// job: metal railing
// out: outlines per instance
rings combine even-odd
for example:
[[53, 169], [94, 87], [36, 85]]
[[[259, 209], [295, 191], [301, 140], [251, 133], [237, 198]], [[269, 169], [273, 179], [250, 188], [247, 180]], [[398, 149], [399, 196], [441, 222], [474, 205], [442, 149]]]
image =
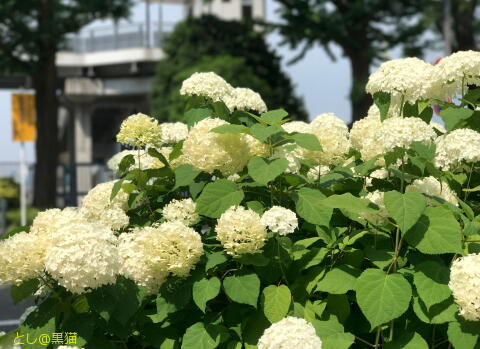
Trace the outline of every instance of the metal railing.
[[171, 22], [164, 22], [160, 24], [156, 23], [151, 23], [150, 30], [148, 33], [146, 23], [124, 23], [112, 26], [98, 27], [81, 31], [79, 34], [67, 37], [65, 50], [80, 53], [98, 52], [122, 49], [148, 47], [160, 47], [165, 36], [172, 31], [175, 23]]

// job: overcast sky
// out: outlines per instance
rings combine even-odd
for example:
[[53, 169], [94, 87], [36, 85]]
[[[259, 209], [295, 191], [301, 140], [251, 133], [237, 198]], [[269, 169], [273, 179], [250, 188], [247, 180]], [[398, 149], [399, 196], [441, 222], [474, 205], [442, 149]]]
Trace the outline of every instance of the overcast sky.
[[[286, 62], [296, 54], [287, 47], [278, 45], [281, 39], [277, 34], [271, 34], [268, 38], [269, 43], [283, 59], [284, 68], [290, 76], [296, 87], [296, 93], [303, 97], [310, 117], [326, 112], [332, 112], [348, 122], [350, 116], [350, 106], [348, 98], [350, 83], [350, 71], [349, 62], [341, 56], [338, 48], [333, 46], [333, 51], [337, 56], [336, 62], [332, 62], [319, 47], [310, 50], [302, 60], [293, 65], [287, 65]], [[12, 91], [0, 90], [0, 162], [18, 161], [19, 145], [11, 141], [12, 134], [10, 114], [11, 107], [10, 100]], [[164, 21], [175, 22], [182, 19], [183, 15], [182, 7], [178, 5], [163, 5]], [[138, 2], [133, 9], [131, 22], [142, 22], [145, 17], [145, 6], [144, 2]], [[275, 11], [276, 5], [273, 0], [267, 0], [267, 20], [273, 20], [277, 18]], [[27, 145], [27, 157], [29, 161], [34, 161], [34, 147], [30, 141]], [[152, 5], [152, 20], [156, 22], [158, 10], [157, 5]], [[110, 22], [94, 22], [88, 27], [109, 26]]]

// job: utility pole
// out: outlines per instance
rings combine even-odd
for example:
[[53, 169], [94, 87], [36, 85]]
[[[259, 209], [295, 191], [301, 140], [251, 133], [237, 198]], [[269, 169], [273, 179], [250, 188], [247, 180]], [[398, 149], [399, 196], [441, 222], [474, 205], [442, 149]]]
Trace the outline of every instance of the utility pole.
[[454, 35], [452, 27], [452, 15], [451, 0], [443, 0], [443, 25], [444, 47], [444, 56], [447, 56], [451, 54], [454, 40]]

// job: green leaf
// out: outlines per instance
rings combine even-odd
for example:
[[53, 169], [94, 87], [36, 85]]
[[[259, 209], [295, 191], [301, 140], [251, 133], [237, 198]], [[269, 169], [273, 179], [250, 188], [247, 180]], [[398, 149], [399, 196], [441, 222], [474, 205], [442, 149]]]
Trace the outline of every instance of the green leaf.
[[407, 232], [418, 220], [424, 211], [426, 206], [426, 198], [420, 193], [414, 192], [410, 192], [403, 194], [397, 191], [390, 191], [384, 193], [384, 200], [385, 206], [388, 212], [396, 221], [402, 232]]
[[77, 340], [75, 344], [79, 347], [83, 347], [92, 337], [96, 326], [95, 315], [90, 313], [85, 313], [81, 314], [77, 314], [69, 317], [65, 322], [62, 327], [62, 332], [71, 332], [77, 334]]
[[358, 304], [363, 313], [371, 324], [372, 329], [378, 326], [402, 315], [408, 309], [412, 295], [412, 290], [408, 281], [400, 274], [385, 274], [382, 270], [376, 269], [366, 269], [358, 279], [356, 285], [356, 292]]
[[214, 298], [219, 294], [220, 290], [221, 284], [220, 280], [216, 277], [212, 277], [211, 279], [204, 279], [197, 281], [193, 284], [193, 299], [196, 305], [205, 313], [206, 303], [210, 300]]
[[214, 111], [215, 116], [216, 116], [224, 120], [229, 120], [230, 116], [230, 111], [224, 102], [219, 101], [212, 103], [212, 104]]
[[135, 159], [134, 155], [130, 154], [125, 156], [121, 159], [121, 160], [118, 167], [120, 173], [126, 172], [129, 168], [135, 164]]
[[[19, 331], [24, 337], [16, 341], [19, 343], [25, 343], [20, 348], [29, 349], [43, 349], [47, 346], [44, 344], [40, 344], [40, 337], [50, 336], [56, 330], [55, 319], [55, 315], [59, 310], [59, 306], [54, 299], [48, 299], [28, 315], [24, 323], [20, 326]], [[39, 339], [33, 344], [27, 344], [26, 339], [27, 333], [32, 343], [35, 339]]]
[[344, 294], [350, 290], [354, 290], [358, 276], [359, 278], [361, 271], [355, 268], [348, 265], [342, 265], [338, 267], [333, 269], [326, 273], [325, 277], [318, 282], [316, 289], [318, 291], [327, 292], [333, 294]]
[[39, 280], [37, 279], [31, 279], [21, 283], [20, 285], [13, 285], [11, 288], [11, 295], [14, 305], [18, 304], [20, 302], [26, 298], [33, 295], [37, 290], [39, 286]]
[[322, 151], [323, 149], [318, 139], [315, 135], [306, 133], [297, 133], [288, 137], [292, 139], [297, 143], [297, 144], [303, 148], [314, 151]]
[[328, 207], [324, 205], [322, 199], [326, 196], [318, 190], [304, 187], [297, 191], [295, 198], [296, 208], [298, 215], [310, 223], [313, 224], [328, 226], [334, 209]]
[[153, 148], [148, 148], [148, 154], [153, 157], [158, 159], [163, 163], [165, 167], [170, 167], [168, 160], [166, 159], [164, 155], [160, 153], [157, 149]]
[[264, 213], [265, 209], [265, 208], [261, 202], [257, 201], [248, 201], [246, 204], [247, 208], [248, 208], [256, 212], [261, 215]]
[[440, 303], [431, 306], [429, 310], [419, 297], [413, 296], [413, 307], [414, 312], [420, 320], [426, 323], [431, 324], [441, 324], [453, 321], [455, 321], [455, 316], [458, 311], [458, 309], [456, 305], [451, 297], [444, 301]]
[[258, 183], [263, 185], [267, 185], [271, 181], [272, 181], [282, 173], [283, 173], [288, 166], [288, 160], [283, 158], [273, 160], [269, 162], [268, 160], [258, 157], [254, 157], [249, 160], [248, 166], [248, 172], [251, 177]]
[[282, 119], [288, 116], [288, 112], [282, 109], [276, 109], [278, 110], [273, 110], [266, 112], [261, 115], [261, 119], [270, 125], [278, 125], [281, 123]]
[[450, 270], [444, 264], [433, 260], [428, 260], [415, 266], [414, 281], [415, 286], [420, 297], [427, 307], [429, 308], [433, 305], [442, 302], [451, 296], [451, 292], [448, 286]]
[[239, 258], [235, 259], [242, 264], [260, 266], [265, 266], [269, 264], [270, 260], [270, 259], [266, 257], [259, 253], [255, 253], [257, 254], [242, 254]]
[[383, 348], [386, 349], [428, 349], [429, 347], [425, 340], [422, 336], [415, 332], [407, 332], [402, 334], [399, 338], [391, 342], [385, 344]]
[[245, 126], [241, 125], [232, 124], [228, 124], [226, 125], [222, 125], [214, 128], [209, 132], [212, 132], [222, 134], [232, 134], [249, 133], [249, 128]]
[[351, 347], [355, 340], [355, 336], [352, 334], [347, 332], [345, 333], [337, 333], [329, 336], [323, 339], [322, 340], [322, 349], [347, 349]]
[[232, 276], [226, 277], [223, 282], [223, 286], [228, 297], [234, 301], [238, 303], [246, 304], [254, 306], [256, 309], [257, 305], [257, 302], [260, 290], [260, 280], [256, 274], [247, 272], [242, 272]]
[[353, 213], [375, 213], [379, 211], [371, 207], [371, 202], [367, 199], [360, 198], [356, 197], [349, 193], [339, 195], [333, 195], [322, 200], [321, 202], [324, 206], [332, 208], [344, 209]]
[[123, 180], [124, 179], [120, 179], [115, 182], [112, 188], [112, 192], [110, 197], [110, 201], [112, 201], [116, 196], [121, 189], [122, 188]]
[[244, 197], [243, 191], [238, 189], [235, 183], [225, 179], [221, 179], [211, 183], [207, 184], [197, 201], [197, 210], [199, 214], [213, 218], [219, 218], [222, 213], [226, 211], [229, 207], [240, 204]]
[[191, 184], [198, 175], [199, 175], [200, 171], [195, 170], [191, 165], [187, 164], [182, 164], [176, 168], [174, 172], [175, 174], [175, 189], [183, 186], [187, 186]]
[[382, 121], [386, 119], [388, 115], [388, 111], [390, 107], [390, 100], [391, 98], [389, 93], [384, 92], [380, 91], [373, 94], [373, 98], [375, 105], [379, 108], [380, 112], [381, 119]]
[[172, 150], [169, 155], [169, 161], [171, 161], [181, 156], [184, 153], [182, 152], [184, 140], [181, 140], [174, 145]]
[[206, 254], [207, 260], [206, 266], [205, 267], [205, 271], [207, 271], [207, 272], [216, 266], [222, 264], [228, 260], [227, 256], [222, 252], [212, 252], [214, 253]]
[[251, 126], [250, 131], [251, 135], [264, 143], [268, 141], [269, 137], [270, 137], [275, 134], [281, 132], [283, 132], [283, 129], [277, 126], [264, 126], [260, 124], [253, 124], [255, 125]]
[[208, 108], [195, 108], [188, 110], [185, 114], [185, 121], [188, 126], [192, 126], [196, 124], [198, 122], [212, 115], [212, 110]]
[[474, 349], [478, 348], [479, 339], [480, 335], [480, 328], [478, 322], [458, 321], [456, 322], [450, 322], [448, 325], [447, 333], [449, 341], [452, 343], [455, 349]]
[[469, 118], [474, 114], [474, 110], [465, 108], [451, 107], [444, 108], [440, 112], [440, 117], [444, 120], [447, 130], [450, 131], [454, 129], [460, 122]]
[[219, 343], [218, 343], [217, 339], [208, 332], [203, 323], [199, 322], [189, 327], [184, 334], [181, 349], [212, 349], [217, 347]]
[[262, 294], [261, 305], [264, 313], [268, 320], [272, 323], [278, 322], [286, 316], [290, 307], [292, 296], [290, 291], [288, 287], [284, 285], [277, 286], [271, 285], [262, 290]]
[[460, 226], [451, 211], [443, 207], [439, 206], [437, 207], [427, 207], [418, 221], [405, 235], [406, 240], [413, 246], [423, 253], [427, 254], [462, 253], [462, 236]]

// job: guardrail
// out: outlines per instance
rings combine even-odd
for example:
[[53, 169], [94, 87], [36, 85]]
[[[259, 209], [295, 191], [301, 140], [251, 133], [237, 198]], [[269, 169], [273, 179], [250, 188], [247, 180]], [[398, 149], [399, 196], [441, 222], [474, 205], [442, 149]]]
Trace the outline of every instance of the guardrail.
[[164, 38], [167, 34], [173, 30], [175, 23], [171, 22], [164, 22], [160, 24], [154, 22], [151, 23], [149, 32], [145, 23], [125, 23], [117, 25], [93, 28], [81, 31], [79, 34], [67, 37], [66, 46], [66, 50], [78, 53], [83, 53], [107, 51], [111, 50], [146, 47], [160, 47]]

